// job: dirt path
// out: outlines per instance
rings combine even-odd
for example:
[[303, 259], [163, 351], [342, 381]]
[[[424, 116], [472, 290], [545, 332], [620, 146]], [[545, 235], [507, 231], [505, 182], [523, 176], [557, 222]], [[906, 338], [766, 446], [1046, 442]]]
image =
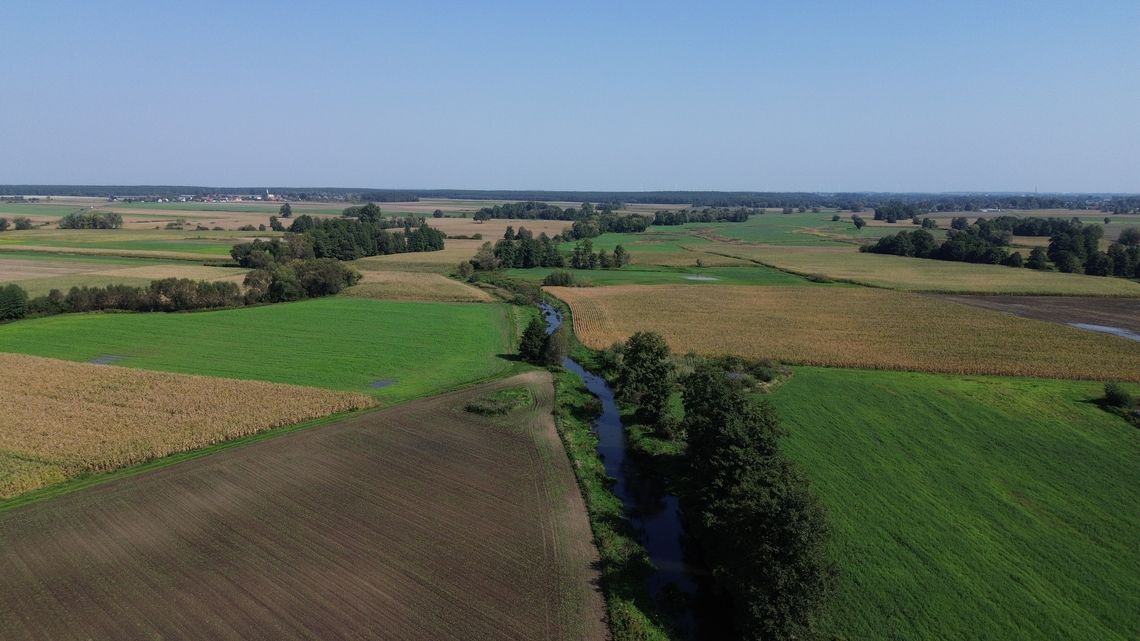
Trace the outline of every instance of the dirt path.
[[[549, 373], [534, 372], [261, 442], [0, 513], [0, 635], [5, 639], [163, 638], [168, 639], [605, 639], [604, 605], [597, 587], [597, 561], [584, 506], [551, 418], [553, 392]], [[492, 390], [521, 385], [531, 388], [536, 403], [500, 419], [481, 418], [462, 410], [466, 401]]]

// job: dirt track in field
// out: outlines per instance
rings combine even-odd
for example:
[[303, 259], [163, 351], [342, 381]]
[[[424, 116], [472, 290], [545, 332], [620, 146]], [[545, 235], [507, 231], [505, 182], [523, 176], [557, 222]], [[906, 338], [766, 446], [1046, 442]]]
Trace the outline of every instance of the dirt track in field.
[[[0, 513], [0, 635], [5, 639], [604, 639], [604, 606], [597, 587], [596, 556], [583, 503], [550, 416], [553, 394], [549, 374], [537, 372], [245, 446]], [[490, 390], [525, 384], [534, 391], [535, 405], [498, 420], [480, 418], [461, 410], [466, 401]]]

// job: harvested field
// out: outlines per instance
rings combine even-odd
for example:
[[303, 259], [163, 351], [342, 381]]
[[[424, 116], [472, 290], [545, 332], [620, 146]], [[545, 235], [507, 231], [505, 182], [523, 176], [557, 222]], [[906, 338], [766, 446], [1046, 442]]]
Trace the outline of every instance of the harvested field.
[[445, 248], [439, 251], [406, 253], [369, 257], [352, 262], [360, 271], [374, 270], [421, 271], [443, 273], [452, 272], [460, 262], [471, 259], [484, 242], [494, 242], [486, 240], [453, 240], [445, 241]]
[[[535, 371], [515, 378], [243, 446], [0, 513], [0, 626], [6, 639], [141, 638], [278, 639], [605, 639], [604, 606], [596, 587], [596, 557], [581, 495], [553, 425], [550, 374]], [[489, 391], [527, 384], [536, 404], [498, 419], [483, 418], [462, 410], [465, 403]]]
[[241, 283], [247, 270], [205, 265], [181, 261], [167, 261], [113, 257], [53, 255], [15, 252], [0, 252], [0, 283], [16, 282], [32, 296], [45, 294], [52, 289], [59, 289], [65, 292], [73, 286], [103, 286], [111, 284], [146, 286], [153, 280], [170, 277], [214, 281], [224, 280]]
[[818, 248], [736, 244], [725, 244], [702, 247], [706, 251], [745, 258], [801, 275], [822, 274], [833, 279], [904, 291], [974, 294], [1005, 294], [1066, 295], [1140, 297], [1140, 283], [1125, 279], [1039, 271], [1027, 269], [901, 257], [858, 252], [850, 247]]
[[588, 346], [601, 349], [638, 331], [651, 330], [663, 335], [674, 351], [774, 359], [799, 364], [969, 374], [992, 374], [1054, 378], [1140, 381], [1140, 343], [1008, 315], [923, 296], [866, 288], [842, 287], [716, 287], [623, 285], [591, 288], [546, 288], [572, 307], [575, 334]]
[[1117, 327], [1140, 333], [1140, 299], [1116, 299], [1077, 297], [1007, 296], [964, 296], [948, 295], [941, 298], [950, 301], [1013, 314], [1022, 317], [1055, 322], [1064, 324], [1081, 323]]
[[437, 273], [386, 271], [363, 271], [361, 283], [345, 290], [342, 295], [352, 297], [397, 300], [416, 300], [446, 302], [492, 302], [493, 298], [485, 291]]
[[5, 416], [0, 431], [0, 499], [88, 472], [106, 471], [174, 453], [186, 451], [276, 427], [376, 404], [368, 396], [279, 384], [152, 372], [56, 360], [16, 354], [0, 353], [0, 380], [9, 382], [0, 398], [0, 415]]

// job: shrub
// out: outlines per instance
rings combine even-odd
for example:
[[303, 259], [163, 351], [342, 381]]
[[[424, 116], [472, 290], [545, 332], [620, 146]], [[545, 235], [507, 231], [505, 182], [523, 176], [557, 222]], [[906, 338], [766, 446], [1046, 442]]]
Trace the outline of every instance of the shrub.
[[1105, 403], [1110, 406], [1127, 409], [1132, 407], [1135, 401], [1131, 394], [1123, 384], [1116, 382], [1109, 382], [1104, 385], [1105, 395]]
[[26, 217], [16, 217], [13, 222], [14, 222], [14, 228], [17, 230], [25, 230], [32, 229], [33, 225], [31, 220]]
[[574, 283], [574, 277], [572, 273], [560, 270], [552, 272], [543, 279], [543, 285], [550, 286], [572, 286]]

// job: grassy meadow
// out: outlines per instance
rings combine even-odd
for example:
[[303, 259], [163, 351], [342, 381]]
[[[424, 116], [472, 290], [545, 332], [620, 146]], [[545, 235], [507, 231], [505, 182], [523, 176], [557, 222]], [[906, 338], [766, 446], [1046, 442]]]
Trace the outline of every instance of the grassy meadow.
[[1136, 638], [1140, 627], [1140, 483], [1140, 439], [1134, 427], [1096, 406], [1100, 384], [1008, 378], [968, 377], [804, 367], [771, 397], [789, 434], [784, 446], [806, 469], [816, 491], [828, 507], [841, 574], [838, 594], [831, 604], [823, 631], [826, 638], [903, 640], [924, 639], [966, 639], [1123, 641]]
[[[803, 277], [760, 265], [743, 265], [738, 266], [692, 267], [641, 266], [633, 265], [613, 270], [572, 270], [576, 285], [686, 285], [762, 285], [785, 286], [809, 286], [815, 284]], [[550, 273], [556, 271], [568, 271], [551, 268], [507, 269], [506, 274], [513, 278], [539, 284]]]
[[[0, 350], [85, 362], [103, 356], [121, 357], [114, 365], [164, 371], [266, 381], [365, 393], [388, 403], [407, 400], [507, 372], [512, 363], [497, 356], [511, 350], [513, 323], [505, 305], [387, 301], [347, 298], [326, 298], [293, 303], [197, 313], [163, 314], [104, 313], [63, 315], [0, 325]], [[392, 381], [389, 386], [372, 388], [374, 381]]]

